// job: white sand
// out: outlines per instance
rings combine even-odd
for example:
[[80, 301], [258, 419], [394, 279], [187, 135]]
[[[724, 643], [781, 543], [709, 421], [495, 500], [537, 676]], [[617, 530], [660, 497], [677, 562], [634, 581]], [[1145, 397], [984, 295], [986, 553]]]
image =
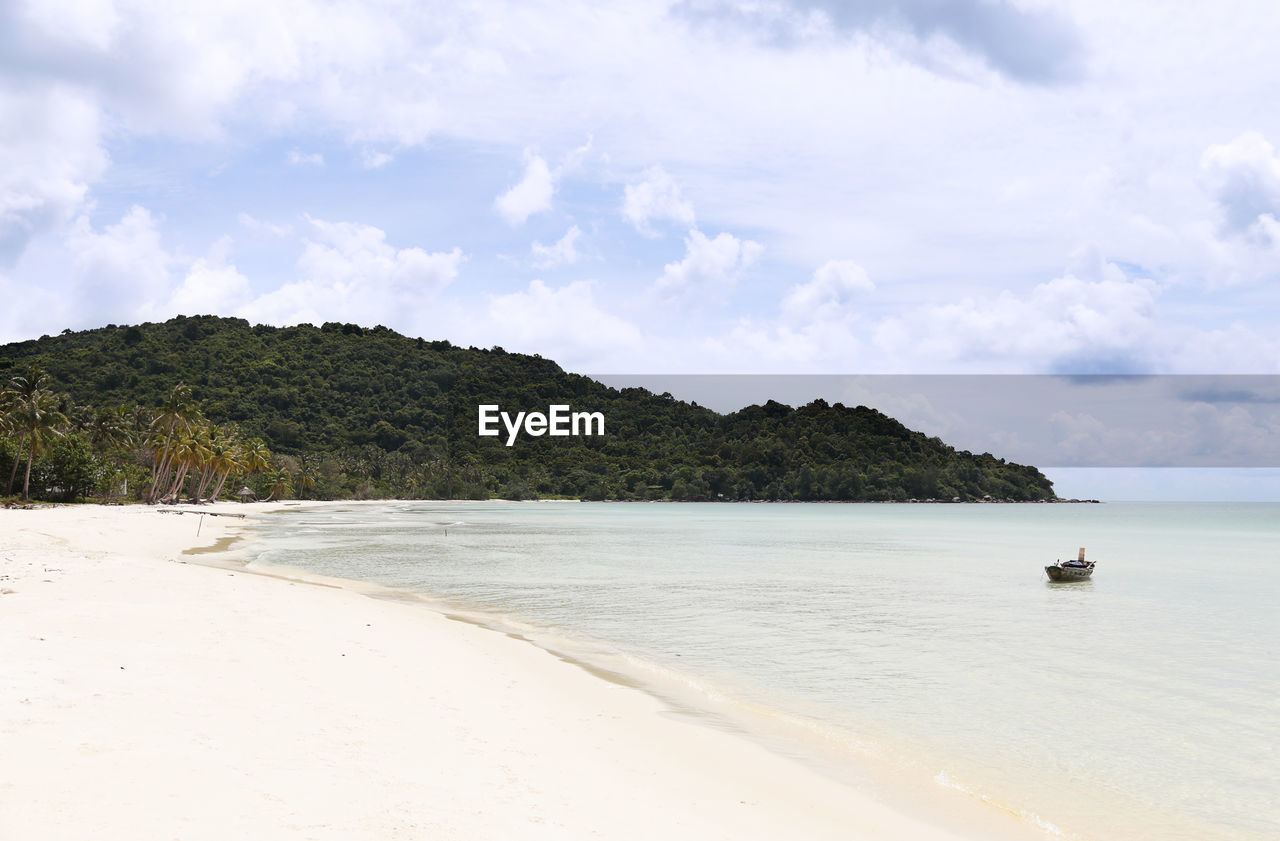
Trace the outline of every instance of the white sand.
[[[443, 617], [422, 606], [376, 599], [347, 590], [198, 565], [181, 551], [237, 532], [242, 520], [157, 513], [155, 508], [86, 506], [0, 512], [0, 822], [0, 839], [183, 839], [647, 839], [945, 839], [958, 837], [887, 809], [848, 787], [746, 740], [667, 715], [660, 702], [638, 691], [610, 684], [527, 643]], [[254, 507], [222, 503], [211, 510], [237, 513]]]

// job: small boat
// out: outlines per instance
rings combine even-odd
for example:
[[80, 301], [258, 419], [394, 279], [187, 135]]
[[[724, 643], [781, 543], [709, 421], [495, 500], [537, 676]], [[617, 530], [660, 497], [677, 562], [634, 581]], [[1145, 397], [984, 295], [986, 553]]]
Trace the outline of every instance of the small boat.
[[1085, 580], [1089, 579], [1094, 569], [1095, 562], [1085, 560], [1085, 548], [1081, 547], [1078, 559], [1065, 562], [1058, 561], [1044, 568], [1050, 580], [1067, 582]]

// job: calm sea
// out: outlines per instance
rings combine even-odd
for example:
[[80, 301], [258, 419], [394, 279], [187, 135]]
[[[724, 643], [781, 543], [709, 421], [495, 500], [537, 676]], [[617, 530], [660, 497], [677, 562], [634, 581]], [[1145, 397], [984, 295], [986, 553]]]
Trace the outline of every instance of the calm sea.
[[[288, 511], [265, 519], [256, 562], [406, 588], [505, 630], [514, 630], [563, 656], [659, 694], [677, 711], [760, 739], [907, 805], [927, 800], [941, 822], [989, 812], [1034, 838], [1276, 841], [1280, 827], [1280, 503], [1046, 505], [487, 503], [396, 503]], [[1098, 564], [1092, 582], [1051, 585], [1042, 571], [1046, 562], [1074, 557], [1081, 545]]]

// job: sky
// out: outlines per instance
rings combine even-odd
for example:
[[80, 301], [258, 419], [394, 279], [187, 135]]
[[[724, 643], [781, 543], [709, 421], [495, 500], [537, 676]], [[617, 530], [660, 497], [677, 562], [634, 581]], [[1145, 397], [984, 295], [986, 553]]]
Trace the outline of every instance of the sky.
[[236, 0], [199, 4], [114, 0], [7, 0], [0, 16], [0, 341], [207, 312], [276, 325], [333, 321], [384, 325], [409, 335], [543, 355], [584, 373], [917, 374], [1280, 374], [1280, 56], [1280, 11], [1270, 2], [926, 0], [669, 0], [433, 3]]

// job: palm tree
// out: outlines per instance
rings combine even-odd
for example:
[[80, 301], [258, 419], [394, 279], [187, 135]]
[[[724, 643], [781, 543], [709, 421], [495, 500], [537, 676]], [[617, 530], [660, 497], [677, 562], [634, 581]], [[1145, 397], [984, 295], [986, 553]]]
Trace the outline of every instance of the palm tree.
[[173, 468], [176, 451], [174, 437], [178, 434], [189, 434], [199, 414], [198, 406], [192, 397], [191, 388], [180, 382], [171, 391], [152, 421], [153, 442], [157, 447], [153, 463], [152, 485], [148, 493], [147, 502], [152, 503], [158, 501]]
[[216, 488], [208, 498], [215, 502], [227, 477], [240, 462], [239, 443], [234, 426], [220, 427], [210, 423], [208, 441], [209, 458], [205, 461], [195, 496], [198, 502], [205, 499], [205, 494], [213, 480], [217, 478]]
[[35, 392], [29, 400], [18, 402], [10, 414], [11, 421], [22, 434], [27, 444], [28, 453], [23, 488], [23, 502], [28, 501], [31, 470], [35, 456], [44, 450], [50, 438], [63, 435], [62, 429], [67, 423], [67, 417], [57, 410], [58, 400], [54, 394], [42, 389]]
[[266, 470], [270, 465], [271, 454], [265, 442], [259, 438], [253, 438], [248, 441], [244, 450], [243, 465], [246, 471], [251, 474]]
[[[9, 391], [0, 391], [0, 438], [5, 438], [15, 431], [13, 420], [10, 413], [11, 401]], [[13, 468], [7, 493], [11, 493], [12, 486], [15, 476], [21, 445], [20, 441], [13, 454]]]
[[208, 434], [205, 428], [195, 428], [191, 434], [184, 437], [174, 445], [171, 462], [178, 466], [173, 482], [164, 498], [177, 500], [181, 495], [181, 490], [187, 475], [191, 468], [202, 469], [211, 454], [207, 441]]
[[32, 364], [26, 374], [12, 377], [8, 386], [0, 395], [0, 402], [7, 407], [5, 414], [8, 419], [7, 424], [10, 430], [19, 432], [19, 437], [6, 494], [12, 494], [19, 461], [18, 456], [26, 444], [25, 433], [20, 430], [16, 420], [17, 406], [29, 401], [44, 387], [48, 380], [47, 376], [38, 364]]
[[[19, 433], [18, 454], [25, 445], [27, 452], [27, 461], [24, 479], [23, 501], [29, 500], [29, 482], [34, 457], [44, 449], [50, 437], [61, 435], [61, 428], [67, 424], [67, 419], [58, 409], [62, 399], [46, 388], [49, 378], [38, 365], [32, 365], [26, 374], [11, 379], [9, 388], [4, 391], [5, 397], [7, 425]], [[16, 474], [17, 458], [16, 454], [7, 493], [11, 493]]]
[[286, 470], [282, 469], [271, 475], [270, 493], [265, 501], [271, 501], [292, 491], [291, 478], [289, 474]]
[[89, 421], [87, 428], [89, 439], [95, 446], [116, 449], [127, 446], [132, 442], [133, 434], [132, 430], [133, 420], [129, 411], [122, 406], [98, 409]]
[[318, 465], [315, 458], [305, 456], [300, 460], [300, 464], [297, 476], [297, 486], [305, 497], [306, 492], [310, 490], [316, 484], [318, 472]]
[[65, 394], [60, 396], [58, 409], [68, 420], [68, 426], [75, 431], [88, 432], [93, 428], [95, 413], [91, 406], [76, 405], [69, 395]]
[[136, 404], [131, 408], [123, 408], [128, 421], [131, 435], [137, 440], [151, 429], [154, 419], [154, 411], [151, 407]]
[[215, 501], [220, 498], [221, 491], [229, 476], [233, 473], [239, 473], [245, 471], [244, 459], [245, 447], [239, 440], [232, 440], [229, 448], [219, 468], [220, 475], [213, 491], [210, 496], [211, 500]]

